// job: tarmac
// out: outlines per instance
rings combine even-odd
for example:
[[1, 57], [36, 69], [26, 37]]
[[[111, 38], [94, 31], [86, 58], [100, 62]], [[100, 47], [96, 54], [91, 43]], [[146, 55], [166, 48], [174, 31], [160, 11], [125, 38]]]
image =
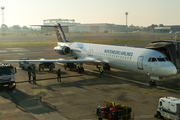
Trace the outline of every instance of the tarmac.
[[[47, 68], [43, 71], [38, 71], [38, 63], [36, 63], [37, 68], [36, 72], [37, 80], [37, 84], [33, 84], [28, 82], [28, 74], [26, 70], [22, 70], [17, 63], [10, 63], [15, 67], [17, 67], [17, 72], [15, 76], [17, 84], [16, 89], [12, 90], [0, 90], [0, 119], [5, 120], [58, 120], [98, 120], [98, 117], [96, 115], [96, 109], [98, 105], [102, 106], [106, 105], [102, 102], [105, 100], [111, 101], [125, 105], [132, 108], [132, 112], [134, 115], [135, 120], [159, 120], [154, 117], [158, 105], [158, 101], [160, 97], [170, 96], [179, 98], [180, 92], [180, 83], [179, 79], [180, 77], [179, 70], [177, 75], [169, 77], [167, 77], [164, 79], [156, 82], [158, 86], [154, 87], [150, 87], [148, 83], [150, 82], [149, 77], [138, 74], [120, 70], [115, 69], [111, 69], [111, 71], [105, 71], [105, 77], [99, 77], [99, 73], [96, 67], [97, 66], [93, 66], [84, 64], [85, 72], [84, 74], [79, 74], [74, 70], [70, 71], [69, 69], [65, 70], [64, 69], [62, 64], [55, 64], [55, 69], [51, 73]], [[53, 51], [53, 46], [46, 46], [44, 47], [38, 47], [0, 48], [0, 62], [4, 64], [4, 60], [13, 60], [26, 57], [26, 58], [33, 59], [45, 58], [46, 59], [56, 59], [61, 58], [70, 59]], [[62, 81], [58, 82], [56, 79], [56, 70], [61, 67], [62, 73]]]

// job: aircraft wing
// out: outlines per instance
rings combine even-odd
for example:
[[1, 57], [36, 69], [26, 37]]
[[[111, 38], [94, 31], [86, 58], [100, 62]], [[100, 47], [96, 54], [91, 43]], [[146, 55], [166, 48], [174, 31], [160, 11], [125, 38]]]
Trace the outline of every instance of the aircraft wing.
[[46, 59], [34, 60], [4, 60], [2, 61], [9, 62], [50, 62], [65, 63], [98, 63], [102, 62], [99, 60], [87, 58], [85, 58], [83, 59], [72, 60], [58, 59], [50, 60]]

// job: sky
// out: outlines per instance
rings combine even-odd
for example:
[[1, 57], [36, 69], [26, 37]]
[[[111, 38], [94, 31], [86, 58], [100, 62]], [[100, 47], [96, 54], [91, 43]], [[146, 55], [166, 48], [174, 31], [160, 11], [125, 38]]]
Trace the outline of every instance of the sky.
[[[111, 23], [119, 25], [126, 25], [126, 17], [125, 12], [128, 12], [127, 20], [128, 22], [128, 26], [130, 25], [147, 27], [153, 24], [176, 25], [180, 25], [180, 0], [0, 0], [0, 7], [5, 7], [4, 12], [4, 22], [8, 27], [15, 25], [25, 26], [29, 27], [29, 25], [43, 25], [43, 20], [48, 19], [74, 19], [78, 23], [84, 24], [85, 23]], [[0, 20], [0, 24], [2, 24], [2, 11], [1, 9]]]

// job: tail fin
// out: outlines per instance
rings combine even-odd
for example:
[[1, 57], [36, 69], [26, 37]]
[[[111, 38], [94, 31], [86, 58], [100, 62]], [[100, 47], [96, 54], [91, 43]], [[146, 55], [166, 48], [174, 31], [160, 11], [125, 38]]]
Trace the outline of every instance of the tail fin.
[[60, 24], [58, 22], [58, 27], [55, 27], [55, 29], [58, 41], [61, 42], [67, 42], [66, 37]]
[[[48, 27], [54, 27], [55, 29], [58, 41], [59, 42], [69, 42], [71, 41], [67, 40], [62, 28], [62, 27], [59, 23], [56, 25], [32, 25], [30, 26], [35, 26]], [[62, 26], [65, 27], [69, 27], [67, 26]]]

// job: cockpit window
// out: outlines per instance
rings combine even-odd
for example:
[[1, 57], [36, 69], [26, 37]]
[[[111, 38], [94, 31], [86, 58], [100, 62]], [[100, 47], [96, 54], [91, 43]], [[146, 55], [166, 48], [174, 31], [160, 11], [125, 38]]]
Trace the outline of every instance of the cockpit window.
[[156, 58], [152, 58], [152, 57], [148, 59], [148, 62], [156, 62], [158, 60]]
[[156, 58], [152, 58], [152, 62], [157, 62]]
[[169, 57], [165, 57], [166, 60], [169, 61], [171, 61], [167, 58]]
[[151, 58], [150, 59], [149, 57], [148, 62], [151, 62]]
[[158, 58], [157, 57], [158, 61], [162, 62], [166, 61], [165, 58]]

